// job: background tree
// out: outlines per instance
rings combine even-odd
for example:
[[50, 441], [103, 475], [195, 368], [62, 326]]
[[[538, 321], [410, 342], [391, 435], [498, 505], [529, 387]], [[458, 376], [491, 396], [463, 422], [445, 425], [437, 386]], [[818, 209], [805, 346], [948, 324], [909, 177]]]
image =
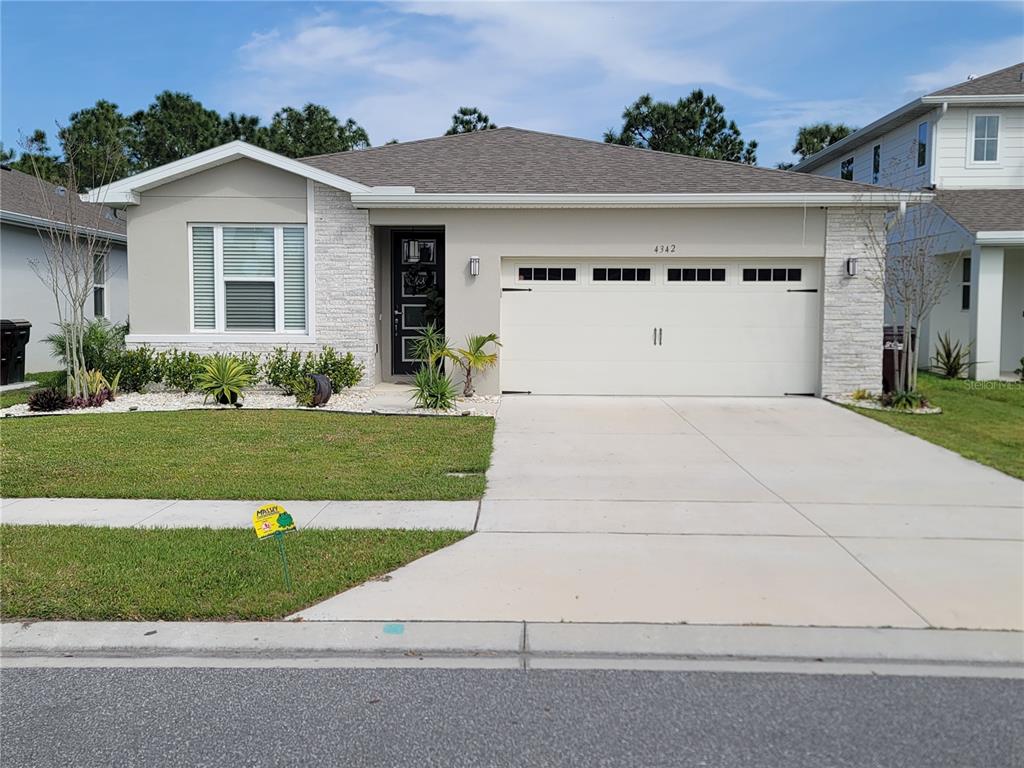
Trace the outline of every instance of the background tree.
[[370, 147], [370, 143], [366, 131], [350, 118], [343, 123], [325, 106], [309, 103], [300, 110], [290, 107], [286, 107], [274, 114], [268, 133], [268, 149], [294, 158]]
[[141, 170], [165, 164], [211, 148], [223, 143], [222, 117], [215, 111], [208, 109], [188, 94], [178, 92], [164, 91], [156, 96], [154, 101], [146, 110], [137, 112], [130, 118], [133, 131], [133, 161]]
[[799, 156], [801, 160], [848, 136], [857, 129], [842, 123], [833, 124], [828, 122], [822, 122], [800, 127], [792, 151]]
[[94, 106], [72, 113], [66, 126], [61, 127], [58, 132], [64, 155], [70, 145], [74, 147], [76, 168], [75, 173], [81, 191], [102, 185], [100, 179], [110, 179], [110, 167], [116, 167], [124, 174], [131, 173], [134, 169], [132, 158], [133, 133], [131, 123], [119, 110], [117, 105], [100, 99]]
[[260, 124], [260, 119], [256, 116], [231, 112], [222, 121], [222, 139], [224, 143], [236, 140], [240, 140], [258, 146], [265, 147], [268, 142], [268, 129]]
[[696, 89], [689, 96], [674, 103], [654, 101], [649, 94], [643, 95], [623, 112], [624, 125], [619, 132], [608, 130], [604, 136], [605, 142], [695, 156], [756, 165], [756, 141], [745, 142], [735, 122], [725, 118], [725, 109], [715, 96]]
[[30, 175], [34, 175], [48, 182], [59, 185], [64, 183], [64, 177], [61, 158], [55, 155], [49, 146], [47, 133], [37, 128], [32, 134], [25, 136], [20, 140], [21, 150], [20, 156], [9, 164], [14, 169]]
[[462, 106], [452, 116], [452, 123], [444, 135], [453, 135], [498, 128], [488, 116], [475, 107]]

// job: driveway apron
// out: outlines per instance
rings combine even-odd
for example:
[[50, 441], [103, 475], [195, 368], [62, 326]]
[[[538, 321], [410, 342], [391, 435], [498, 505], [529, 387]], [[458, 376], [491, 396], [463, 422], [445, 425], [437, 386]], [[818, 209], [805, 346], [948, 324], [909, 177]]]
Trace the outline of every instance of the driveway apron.
[[474, 536], [395, 571], [388, 580], [365, 584], [297, 614], [307, 620], [500, 620], [929, 627], [1024, 630], [1024, 483], [921, 440], [813, 398], [645, 398], [516, 396], [504, 398], [498, 416], [493, 461]]

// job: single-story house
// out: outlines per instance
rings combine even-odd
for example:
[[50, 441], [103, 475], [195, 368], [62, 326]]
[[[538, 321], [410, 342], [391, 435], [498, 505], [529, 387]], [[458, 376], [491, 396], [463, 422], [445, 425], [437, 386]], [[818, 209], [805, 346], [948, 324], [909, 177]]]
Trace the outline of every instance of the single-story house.
[[117, 324], [128, 319], [128, 279], [126, 229], [123, 213], [81, 201], [75, 193], [5, 166], [0, 166], [0, 295], [0, 314], [7, 320], [26, 319], [32, 324], [25, 362], [25, 372], [39, 372], [59, 369], [62, 363], [52, 356], [50, 348], [43, 340], [58, 329], [58, 316], [54, 294], [36, 273], [39, 268], [46, 274], [51, 230], [67, 230], [69, 206], [73, 206], [79, 232], [88, 230], [101, 236], [108, 243], [106, 253], [98, 254], [95, 263], [92, 300], [86, 303], [87, 318], [103, 317]]
[[366, 367], [365, 384], [404, 380], [417, 366], [411, 342], [429, 321], [437, 321], [455, 343], [469, 334], [499, 333], [500, 364], [478, 382], [482, 393], [744, 395], [827, 394], [881, 386], [883, 301], [867, 254], [871, 231], [899, 200], [931, 199], [927, 193], [902, 193], [841, 180], [633, 148], [512, 128], [503, 128], [294, 160], [237, 141], [93, 190], [86, 199], [126, 209], [129, 250], [131, 343], [209, 351], [265, 351], [281, 345], [303, 350], [328, 344], [354, 354]]

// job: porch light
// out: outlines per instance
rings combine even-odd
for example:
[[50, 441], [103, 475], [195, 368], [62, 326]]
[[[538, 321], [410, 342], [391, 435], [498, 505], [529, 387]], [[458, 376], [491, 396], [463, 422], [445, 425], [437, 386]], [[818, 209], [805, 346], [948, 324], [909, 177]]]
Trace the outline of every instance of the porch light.
[[480, 257], [473, 256], [469, 260], [469, 270], [471, 276], [476, 277], [480, 274]]
[[857, 276], [857, 267], [858, 257], [848, 257], [845, 262], [845, 267], [847, 276], [852, 277]]

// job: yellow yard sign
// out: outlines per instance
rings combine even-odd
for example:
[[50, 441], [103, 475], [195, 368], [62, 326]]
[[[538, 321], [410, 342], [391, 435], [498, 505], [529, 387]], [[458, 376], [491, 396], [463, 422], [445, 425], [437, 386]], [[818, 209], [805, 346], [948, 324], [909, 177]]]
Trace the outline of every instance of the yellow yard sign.
[[290, 514], [279, 504], [270, 503], [261, 507], [254, 512], [253, 519], [253, 526], [259, 539], [276, 534], [290, 532], [296, 530], [295, 522]]

